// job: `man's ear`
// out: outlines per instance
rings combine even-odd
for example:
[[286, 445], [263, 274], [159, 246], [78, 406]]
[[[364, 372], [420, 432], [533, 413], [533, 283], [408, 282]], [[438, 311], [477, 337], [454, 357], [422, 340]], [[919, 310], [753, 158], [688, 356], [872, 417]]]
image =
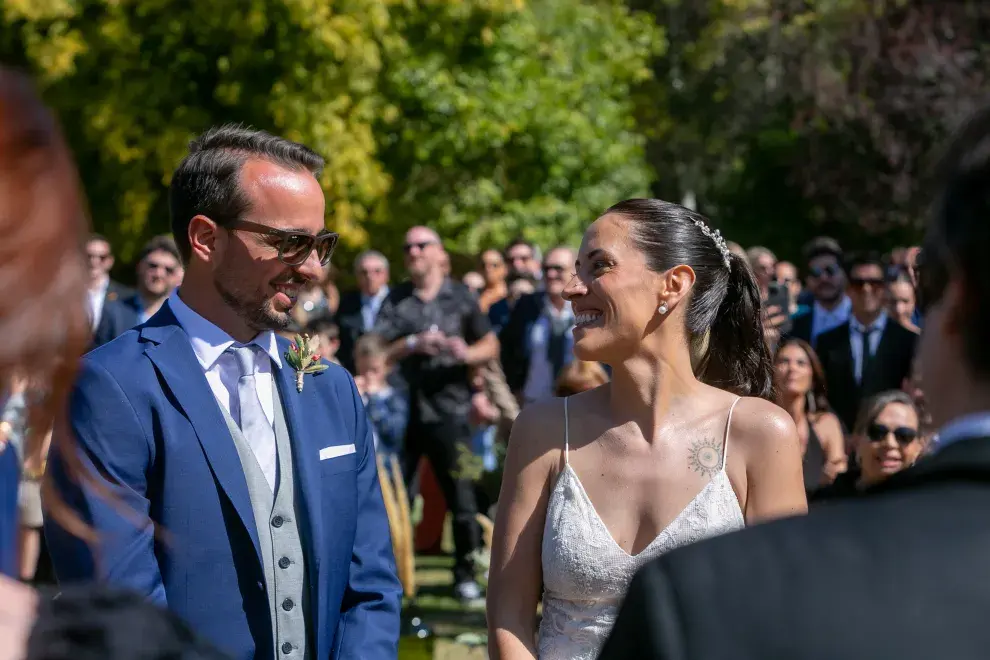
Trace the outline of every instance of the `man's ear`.
[[196, 215], [190, 220], [187, 231], [188, 238], [190, 245], [190, 260], [197, 259], [210, 263], [218, 260], [226, 246], [226, 237], [216, 222], [203, 215]]

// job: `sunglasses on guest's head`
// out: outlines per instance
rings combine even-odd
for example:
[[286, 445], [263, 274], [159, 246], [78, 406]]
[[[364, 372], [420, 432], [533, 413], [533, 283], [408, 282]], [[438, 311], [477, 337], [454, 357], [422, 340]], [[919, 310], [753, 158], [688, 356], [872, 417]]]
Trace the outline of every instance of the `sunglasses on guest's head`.
[[850, 278], [849, 282], [851, 286], [858, 288], [864, 288], [868, 285], [877, 288], [884, 286], [885, 282], [883, 278]]
[[403, 247], [405, 253], [411, 253], [414, 249], [425, 250], [428, 246], [436, 244], [436, 242], [431, 240], [431, 241], [414, 242], [410, 242], [406, 243]]
[[867, 427], [866, 434], [868, 438], [871, 442], [880, 442], [886, 439], [889, 434], [893, 434], [899, 445], [906, 445], [917, 439], [918, 435], [918, 431], [909, 427], [890, 428], [882, 424], [874, 422]]
[[840, 273], [841, 269], [835, 265], [831, 265], [823, 267], [813, 267], [808, 270], [811, 276], [816, 278], [827, 277], [833, 277]]
[[315, 236], [301, 231], [283, 230], [270, 227], [247, 221], [237, 220], [225, 226], [229, 229], [243, 231], [269, 237], [274, 243], [278, 250], [278, 259], [287, 266], [301, 266], [315, 249], [320, 262], [324, 266], [329, 263], [339, 237], [335, 232], [325, 231]]

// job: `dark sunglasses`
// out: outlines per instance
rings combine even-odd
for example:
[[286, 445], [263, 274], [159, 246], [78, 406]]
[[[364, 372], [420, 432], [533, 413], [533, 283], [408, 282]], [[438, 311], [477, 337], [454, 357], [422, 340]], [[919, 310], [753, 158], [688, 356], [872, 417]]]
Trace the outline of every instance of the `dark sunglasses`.
[[877, 288], [884, 286], [885, 283], [883, 278], [849, 278], [850, 285], [857, 288], [863, 288], [868, 285]]
[[414, 242], [406, 243], [403, 247], [405, 253], [411, 253], [414, 248], [417, 248], [421, 251], [427, 248], [429, 246], [437, 243], [434, 241], [427, 241], [425, 242]]
[[177, 268], [174, 266], [169, 266], [155, 262], [147, 262], [147, 268], [151, 270], [159, 269], [164, 270], [167, 275], [172, 275], [176, 272]]
[[918, 435], [918, 431], [908, 427], [901, 427], [893, 429], [881, 424], [875, 422], [870, 424], [866, 431], [867, 436], [871, 442], [879, 442], [885, 440], [889, 434], [893, 434], [897, 442], [901, 445], [907, 445], [917, 439]]
[[549, 265], [543, 265], [542, 269], [545, 274], [556, 274], [560, 275], [565, 273], [567, 269], [565, 267], [558, 265]]
[[278, 255], [279, 260], [286, 265], [293, 266], [298, 266], [303, 264], [315, 249], [321, 265], [325, 266], [330, 262], [333, 251], [340, 236], [335, 232], [325, 231], [315, 236], [304, 232], [277, 229], [251, 222], [238, 220], [228, 224], [226, 228], [267, 236], [277, 241]]
[[829, 277], [833, 277], [840, 273], [841, 271], [839, 267], [834, 265], [830, 265], [825, 267], [813, 267], [809, 269], [809, 272], [812, 277], [819, 278], [824, 276]]

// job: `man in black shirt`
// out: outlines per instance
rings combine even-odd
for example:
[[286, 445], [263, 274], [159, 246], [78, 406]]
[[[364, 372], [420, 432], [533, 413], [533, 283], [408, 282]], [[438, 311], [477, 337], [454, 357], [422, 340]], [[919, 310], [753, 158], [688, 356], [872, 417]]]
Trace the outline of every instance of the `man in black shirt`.
[[499, 355], [499, 345], [487, 316], [480, 311], [475, 297], [465, 286], [446, 277], [443, 268], [444, 251], [438, 235], [427, 227], [415, 227], [407, 233], [405, 241], [405, 263], [411, 279], [391, 289], [378, 314], [375, 331], [390, 342], [390, 359], [399, 364], [410, 393], [410, 416], [404, 451], [404, 465], [407, 482], [414, 476], [421, 455], [427, 456], [454, 517], [455, 567], [455, 592], [463, 601], [479, 600], [481, 593], [472, 571], [471, 553], [480, 545], [480, 533], [475, 518], [477, 510], [472, 482], [451, 476], [457, 469], [458, 445], [470, 443], [471, 429], [468, 418], [476, 397], [485, 396], [471, 391], [469, 367], [485, 364]]

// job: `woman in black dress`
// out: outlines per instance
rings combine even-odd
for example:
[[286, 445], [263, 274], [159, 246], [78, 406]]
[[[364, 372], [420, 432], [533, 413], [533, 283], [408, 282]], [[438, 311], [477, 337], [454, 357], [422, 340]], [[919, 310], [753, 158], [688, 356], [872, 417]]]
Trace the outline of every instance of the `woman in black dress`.
[[775, 377], [776, 403], [790, 413], [798, 430], [803, 452], [803, 466], [806, 491], [810, 494], [825, 485], [832, 483], [847, 467], [847, 457], [844, 445], [843, 429], [837, 416], [830, 411], [826, 396], [824, 372], [814, 349], [805, 341], [792, 338], [784, 341], [777, 349], [775, 360]]

